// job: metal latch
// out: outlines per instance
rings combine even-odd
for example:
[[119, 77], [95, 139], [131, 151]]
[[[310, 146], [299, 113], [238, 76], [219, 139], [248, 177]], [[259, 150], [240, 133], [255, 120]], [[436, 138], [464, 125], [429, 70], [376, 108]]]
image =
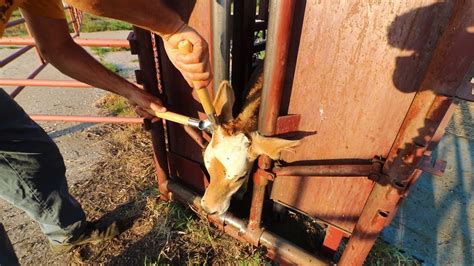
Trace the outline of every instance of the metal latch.
[[419, 165], [417, 168], [432, 175], [437, 176], [443, 176], [447, 165], [446, 161], [441, 160], [437, 159], [433, 161], [431, 156], [428, 156], [424, 155], [421, 160]]

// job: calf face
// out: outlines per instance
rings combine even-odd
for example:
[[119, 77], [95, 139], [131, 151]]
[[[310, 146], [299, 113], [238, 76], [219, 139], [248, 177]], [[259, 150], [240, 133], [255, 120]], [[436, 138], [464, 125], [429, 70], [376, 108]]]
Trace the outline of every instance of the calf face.
[[232, 108], [234, 101], [234, 94], [228, 82], [223, 82], [220, 87], [215, 99], [214, 104], [220, 123], [215, 130], [211, 140], [204, 152], [204, 163], [210, 175], [210, 183], [206, 190], [201, 203], [203, 209], [209, 213], [218, 214], [222, 214], [228, 209], [232, 195], [238, 191], [247, 182], [253, 163], [259, 155], [264, 154], [275, 160], [279, 159], [281, 151], [292, 148], [300, 143], [297, 141], [293, 141], [276, 138], [270, 138], [259, 135], [256, 131], [256, 118], [260, 101], [260, 95], [261, 83], [257, 82], [250, 92], [253, 97], [248, 98], [243, 110], [235, 120], [232, 115]]

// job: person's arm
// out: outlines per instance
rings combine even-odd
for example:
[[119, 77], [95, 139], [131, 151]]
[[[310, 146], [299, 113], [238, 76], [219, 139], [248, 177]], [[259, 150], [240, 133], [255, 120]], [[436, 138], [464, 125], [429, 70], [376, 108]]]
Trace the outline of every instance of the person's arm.
[[[108, 91], [118, 94], [127, 98], [131, 103], [145, 109], [151, 109], [155, 111], [162, 112], [166, 110], [162, 105], [159, 99], [150, 95], [126, 80], [106, 68], [99, 62], [95, 59], [80, 46], [74, 42], [69, 33], [66, 20], [49, 18], [31, 14], [27, 10], [22, 10], [23, 15], [41, 53], [45, 59], [63, 73], [77, 80]], [[144, 115], [143, 111], [139, 114]]]
[[[178, 14], [165, 5], [163, 0], [136, 0], [132, 1], [128, 0], [66, 0], [70, 5], [87, 12], [96, 15], [122, 20], [149, 30], [161, 36], [164, 41], [166, 51], [171, 61], [180, 71], [191, 87], [193, 81], [197, 87], [204, 87], [208, 85], [212, 77], [209, 58], [208, 44], [195, 30], [184, 23]], [[187, 40], [191, 42], [193, 46], [193, 53], [186, 55], [181, 54], [177, 48], [177, 44], [183, 40]]]

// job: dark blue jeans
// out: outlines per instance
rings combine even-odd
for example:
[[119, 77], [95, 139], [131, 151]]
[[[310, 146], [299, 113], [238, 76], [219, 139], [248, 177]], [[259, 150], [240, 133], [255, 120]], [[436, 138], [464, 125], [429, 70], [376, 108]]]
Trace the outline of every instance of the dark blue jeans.
[[[31, 120], [21, 107], [4, 91], [0, 88], [0, 197], [26, 212], [31, 218], [38, 222], [42, 230], [52, 244], [60, 244], [84, 230], [85, 223], [85, 215], [79, 203], [69, 194], [65, 174], [65, 167], [63, 159], [56, 145], [41, 127]], [[2, 264], [2, 253], [0, 249], [0, 264]]]

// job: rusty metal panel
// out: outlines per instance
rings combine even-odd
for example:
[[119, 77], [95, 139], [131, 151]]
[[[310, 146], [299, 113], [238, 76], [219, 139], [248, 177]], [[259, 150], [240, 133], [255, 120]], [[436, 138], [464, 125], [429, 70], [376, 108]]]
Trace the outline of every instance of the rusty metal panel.
[[303, 21], [295, 21], [293, 33], [296, 41], [300, 38], [299, 43], [292, 43], [290, 49], [290, 58], [283, 101], [287, 101], [282, 113], [301, 114], [301, 131], [317, 131], [316, 135], [305, 138], [302, 145], [293, 153], [289, 153], [283, 158], [290, 161], [316, 159], [351, 158], [369, 159], [376, 155], [387, 155], [429, 64], [436, 44], [447, 23], [452, 12], [452, 1], [443, 3], [434, 0], [428, 1], [314, 1], [306, 1], [305, 7], [298, 1], [298, 11], [304, 10], [304, 14], [295, 15]]
[[[283, 159], [290, 162], [304, 162], [308, 164], [317, 160], [345, 159], [349, 158], [368, 159], [378, 156], [387, 157], [410, 107], [431, 63], [437, 45], [456, 9], [454, 2], [422, 1], [353, 1], [315, 1], [297, 2], [295, 19], [292, 32], [294, 41], [290, 46], [290, 53], [280, 114], [296, 114], [301, 115], [300, 132], [318, 132], [304, 138], [301, 145], [292, 152], [285, 153]], [[276, 177], [272, 190], [272, 199], [346, 230], [351, 233], [375, 183], [366, 178], [314, 177], [289, 177]]]
[[168, 153], [170, 174], [173, 177], [178, 178], [186, 184], [191, 187], [196, 191], [203, 193], [209, 182], [206, 176], [202, 170], [201, 165], [197, 162], [192, 161], [173, 153]]
[[323, 221], [334, 225], [348, 232], [352, 232], [367, 199], [373, 187], [374, 182], [365, 177], [358, 177], [298, 176], [285, 176], [276, 178], [272, 189], [271, 198], [283, 204], [297, 209], [313, 217], [317, 217]]
[[[168, 59], [164, 50], [161, 40], [159, 40], [160, 69], [162, 78], [161, 82], [167, 96], [167, 105], [168, 109], [181, 114], [193, 117], [199, 117], [199, 112], [202, 112], [202, 107], [199, 102], [195, 91], [190, 88], [179, 72]], [[168, 5], [179, 13], [184, 21], [188, 22], [189, 25], [193, 27], [205, 38], [209, 45], [211, 44], [211, 1], [196, 1], [188, 0], [186, 1], [167, 1]], [[167, 127], [169, 139], [169, 150], [174, 153], [196, 162], [202, 162], [202, 148], [187, 134], [182, 126], [171, 123], [167, 123]], [[209, 90], [212, 96], [212, 83]], [[182, 176], [188, 176], [187, 173], [182, 173]], [[189, 176], [194, 176], [190, 171]], [[188, 171], [185, 168], [181, 171]]]

